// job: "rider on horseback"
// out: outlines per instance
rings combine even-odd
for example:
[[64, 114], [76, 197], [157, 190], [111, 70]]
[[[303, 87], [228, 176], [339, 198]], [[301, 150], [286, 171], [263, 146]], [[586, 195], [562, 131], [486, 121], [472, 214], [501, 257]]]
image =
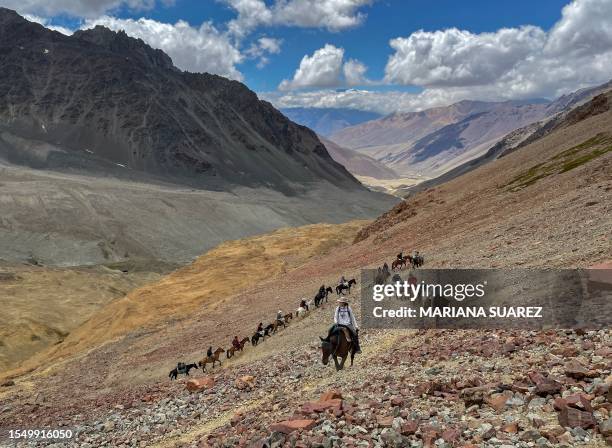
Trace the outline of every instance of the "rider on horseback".
[[361, 351], [358, 336], [358, 328], [356, 319], [352, 310], [348, 303], [348, 301], [344, 299], [338, 299], [339, 304], [336, 309], [334, 315], [334, 325], [331, 327], [325, 340], [328, 341], [332, 334], [339, 330], [342, 327], [348, 328], [351, 334], [356, 353], [361, 353]]
[[256, 333], [260, 335], [260, 337], [264, 337], [265, 333], [262, 322], [261, 321], [258, 325], [256, 332]]
[[305, 299], [302, 299], [300, 303], [300, 308], [302, 308], [307, 311], [308, 311], [308, 305]]
[[210, 346], [207, 351], [207, 358], [212, 358], [213, 354], [212, 346]]
[[284, 317], [282, 311], [283, 310], [278, 310], [276, 317], [276, 320], [280, 323], [284, 323]]
[[237, 336], [236, 335], [232, 341], [232, 346], [236, 349], [240, 349], [241, 347], [240, 341], [239, 340]]
[[348, 283], [344, 276], [345, 275], [342, 275], [339, 281], [339, 285], [348, 286]]

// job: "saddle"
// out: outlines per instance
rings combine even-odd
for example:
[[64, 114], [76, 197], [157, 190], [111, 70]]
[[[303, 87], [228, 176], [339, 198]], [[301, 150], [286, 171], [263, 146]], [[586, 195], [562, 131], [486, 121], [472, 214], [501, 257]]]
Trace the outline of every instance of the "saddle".
[[186, 364], [181, 362], [180, 361], [177, 365], [177, 372], [180, 373], [185, 373], [186, 369]]
[[335, 331], [332, 333], [338, 334], [341, 332], [343, 333], [348, 343], [352, 342], [352, 336], [351, 332], [348, 328], [344, 327], [336, 327]]

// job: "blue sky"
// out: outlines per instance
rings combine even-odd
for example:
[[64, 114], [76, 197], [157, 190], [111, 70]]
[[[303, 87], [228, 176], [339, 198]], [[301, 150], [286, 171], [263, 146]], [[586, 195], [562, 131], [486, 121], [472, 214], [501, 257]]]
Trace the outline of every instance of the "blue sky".
[[500, 100], [555, 96], [612, 78], [612, 2], [608, 0], [515, 0], [511, 2], [475, 0], [246, 0], [64, 0], [53, 2], [38, 0], [0, 0], [0, 5], [12, 7], [28, 17], [66, 33], [99, 24], [128, 32], [167, 52], [180, 68], [192, 71], [209, 71], [243, 81], [260, 95], [280, 106], [346, 107], [387, 113], [399, 110], [416, 110], [466, 99]]

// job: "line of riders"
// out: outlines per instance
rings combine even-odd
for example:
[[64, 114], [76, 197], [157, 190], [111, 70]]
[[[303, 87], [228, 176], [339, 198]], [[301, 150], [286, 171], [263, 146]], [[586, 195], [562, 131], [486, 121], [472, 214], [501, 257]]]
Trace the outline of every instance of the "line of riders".
[[[323, 355], [323, 364], [327, 365], [331, 356], [334, 361], [336, 369], [341, 371], [349, 353], [351, 357], [351, 367], [355, 354], [361, 353], [359, 338], [359, 330], [354, 313], [348, 302], [344, 297], [344, 291], [350, 293], [352, 285], [356, 284], [355, 278], [348, 280], [343, 275], [339, 280], [336, 290], [337, 295], [342, 297], [336, 300], [338, 304], [334, 313], [334, 323], [330, 328], [326, 338], [320, 338]], [[205, 372], [207, 363], [212, 363], [213, 369], [217, 361], [221, 366], [220, 355], [225, 352], [228, 359], [238, 352], [242, 352], [246, 344], [250, 341], [252, 346], [256, 346], [259, 342], [277, 331], [280, 326], [284, 328], [293, 317], [293, 313], [283, 314], [282, 310], [278, 310], [275, 321], [265, 327], [260, 321], [254, 334], [250, 339], [246, 337], [241, 340], [235, 335], [233, 339], [231, 348], [226, 351], [220, 347], [214, 352], [211, 345], [208, 349], [206, 357], [197, 363], [190, 364], [180, 363], [169, 374], [170, 379], [176, 379], [179, 373], [189, 375], [189, 370], [200, 367]], [[322, 284], [314, 299], [308, 302], [303, 298], [296, 312], [296, 317], [310, 310], [311, 306], [319, 307], [325, 299], [327, 304], [328, 295], [334, 290]], [[410, 264], [414, 269], [423, 266], [425, 258], [416, 250], [413, 255], [408, 255], [404, 257], [403, 252], [398, 253], [396, 258], [392, 263], [392, 270], [399, 269]], [[391, 275], [387, 262], [383, 266], [378, 268], [376, 282], [384, 281]]]
[[[221, 348], [214, 350], [211, 345], [207, 350], [206, 357], [196, 363], [187, 364], [179, 361], [176, 368], [170, 371], [169, 376], [171, 380], [176, 379], [180, 373], [188, 376], [191, 369], [201, 368], [205, 373], [207, 364], [212, 364], [213, 369], [218, 362], [221, 365], [220, 355], [225, 352], [228, 359], [235, 355], [238, 352], [242, 352], [246, 344], [250, 341], [252, 346], [256, 346], [260, 340], [264, 340], [276, 332], [281, 326], [285, 328], [289, 321], [293, 319], [293, 313], [283, 314], [282, 310], [278, 310], [274, 322], [264, 327], [263, 321], [259, 323], [255, 332], [251, 338], [246, 337], [241, 340], [235, 335], [232, 341], [232, 345], [227, 351]], [[310, 310], [312, 306], [318, 307], [324, 302], [328, 302], [328, 295], [333, 292], [332, 286], [321, 285], [314, 299], [310, 301], [302, 299], [298, 308], [295, 313], [296, 317], [302, 315]], [[356, 284], [355, 278], [348, 280], [342, 275], [336, 288], [336, 293], [343, 296], [347, 292], [350, 294], [351, 287]], [[350, 312], [350, 317], [345, 316], [345, 312], [337, 309], [334, 318], [335, 324], [347, 322], [349, 326], [351, 321], [356, 322], [351, 309]], [[348, 302], [340, 299], [338, 302], [345, 303], [348, 307]], [[351, 326], [356, 328], [356, 325]]]

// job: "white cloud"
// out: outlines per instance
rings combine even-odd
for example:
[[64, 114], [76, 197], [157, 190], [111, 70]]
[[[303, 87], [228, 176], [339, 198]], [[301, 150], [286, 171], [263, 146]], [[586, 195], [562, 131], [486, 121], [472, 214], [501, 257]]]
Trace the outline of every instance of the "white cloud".
[[70, 35], [74, 32], [66, 27], [56, 26], [51, 24], [49, 19], [29, 14], [25, 14], [24, 17], [28, 20], [32, 22], [38, 23], [42, 25], [51, 30], [59, 32], [65, 35]]
[[329, 108], [345, 108], [369, 111], [373, 111], [384, 114], [401, 111], [409, 111], [420, 110], [448, 104], [464, 99], [464, 92], [445, 89], [428, 89], [420, 93], [415, 93], [396, 91], [377, 91], [358, 89], [334, 90], [327, 89], [318, 91], [271, 92], [260, 94], [261, 97], [271, 102], [277, 107], [306, 107]]
[[389, 83], [420, 86], [428, 89], [445, 86], [450, 98], [457, 91], [468, 97], [483, 96], [504, 98], [553, 97], [582, 87], [608, 81], [612, 76], [612, 3], [608, 0], [575, 0], [563, 9], [561, 18], [549, 32], [533, 26], [504, 29], [491, 33], [476, 34], [455, 29], [431, 32], [418, 31], [405, 38], [391, 39], [390, 44], [395, 51], [387, 61], [385, 81]]
[[344, 62], [343, 71], [345, 81], [348, 86], [352, 86], [365, 85], [371, 82], [364, 76], [368, 68], [364, 64], [357, 60], [353, 59], [349, 59], [345, 64]]
[[251, 45], [244, 53], [249, 58], [257, 60], [257, 67], [262, 68], [269, 63], [269, 59], [268, 55], [275, 54], [279, 54], [281, 51], [282, 39], [271, 38], [265, 36], [258, 39], [254, 42]]
[[92, 18], [117, 9], [122, 7], [126, 7], [135, 11], [149, 10], [154, 8], [159, 3], [166, 5], [173, 4], [175, 0], [162, 0], [161, 2], [154, 0], [1, 0], [0, 5], [13, 9], [23, 14], [30, 14], [49, 17], [61, 14], [66, 14], [71, 16], [80, 17]]
[[323, 48], [316, 50], [311, 56], [305, 55], [302, 59], [299, 66], [291, 80], [283, 80], [279, 86], [279, 90], [284, 91], [307, 88], [350, 86], [367, 84], [369, 81], [365, 78], [366, 66], [360, 62], [352, 59], [344, 63], [344, 49], [336, 47], [330, 44], [326, 44]]
[[229, 23], [229, 29], [234, 35], [241, 37], [247, 34], [259, 25], [271, 25], [292, 26], [308, 28], [323, 28], [333, 31], [337, 31], [353, 27], [362, 23], [366, 15], [360, 10], [365, 6], [371, 4], [374, 0], [276, 0], [269, 7], [264, 0], [222, 0], [238, 13], [238, 17]]
[[405, 38], [391, 39], [390, 46], [396, 51], [389, 59], [386, 69], [386, 80], [391, 83], [408, 84], [423, 86], [437, 86], [480, 85], [493, 82], [544, 45], [546, 33], [538, 27], [527, 26], [522, 28], [502, 29], [494, 33], [475, 34], [454, 28], [442, 31], [430, 32], [418, 31]]
[[240, 51], [231, 41], [226, 34], [219, 31], [210, 23], [206, 22], [197, 28], [190, 26], [186, 21], [179, 21], [174, 24], [161, 23], [154, 20], [141, 18], [137, 20], [129, 19], [120, 19], [108, 16], [104, 16], [94, 20], [87, 20], [82, 28], [90, 28], [100, 24], [114, 30], [124, 30], [128, 35], [142, 39], [154, 48], [160, 48], [171, 57], [175, 65], [182, 69], [194, 72], [207, 72], [242, 81], [242, 75], [235, 66], [244, 59]]
[[[394, 53], [389, 57], [383, 83], [420, 86], [421, 92], [351, 90], [339, 91], [329, 90], [276, 93], [265, 95], [279, 107], [298, 106], [327, 107], [343, 107], [387, 113], [397, 111], [410, 111], [450, 104], [464, 99], [487, 100], [503, 100], [541, 97], [554, 98], [577, 89], [602, 83], [612, 79], [612, 0], [575, 0], [562, 10], [562, 17], [548, 32], [533, 26], [501, 29], [495, 32], [477, 34], [455, 28], [432, 32], [418, 31], [406, 37], [400, 37], [389, 41]], [[349, 66], [350, 61], [345, 64], [345, 79], [353, 81], [364, 75], [359, 65]]]
[[296, 71], [292, 80], [283, 80], [279, 86], [279, 90], [288, 90], [307, 87], [329, 87], [337, 85], [342, 71], [342, 66], [344, 54], [344, 49], [336, 47], [327, 43], [324, 47], [315, 51], [312, 56], [305, 55], [301, 61], [299, 67]]

